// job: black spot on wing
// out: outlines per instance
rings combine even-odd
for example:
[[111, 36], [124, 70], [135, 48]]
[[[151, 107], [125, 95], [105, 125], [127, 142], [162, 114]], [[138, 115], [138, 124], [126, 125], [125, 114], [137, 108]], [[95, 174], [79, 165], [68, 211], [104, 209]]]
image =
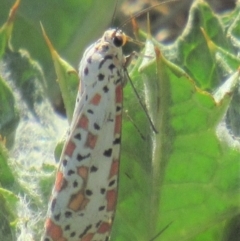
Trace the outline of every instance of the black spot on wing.
[[93, 194], [91, 190], [87, 189], [85, 192], [87, 196], [91, 196]]
[[102, 59], [104, 60], [101, 60], [99, 65], [99, 69], [101, 69], [103, 65], [107, 60], [112, 59], [113, 59], [113, 56], [111, 55], [107, 55]]
[[122, 78], [118, 78], [120, 79], [117, 79], [115, 83], [116, 85], [121, 82], [122, 82]]
[[90, 171], [91, 172], [95, 172], [99, 169], [97, 167], [93, 166], [91, 166]]
[[73, 186], [75, 189], [78, 185], [78, 182], [76, 181], [73, 182]]
[[104, 85], [103, 90], [106, 94], [109, 90], [110, 89], [106, 86], [105, 87]]
[[112, 148], [108, 148], [110, 149], [104, 151], [103, 155], [107, 157], [111, 157], [112, 153]]
[[110, 71], [114, 71], [112, 70], [116, 67], [112, 62], [108, 67]]
[[100, 206], [98, 210], [101, 211], [103, 211], [105, 208], [105, 206]]
[[70, 225], [66, 225], [64, 229], [65, 231], [70, 230]]
[[68, 162], [65, 158], [63, 161], [63, 165], [65, 168]]
[[78, 154], [77, 156], [77, 160], [80, 161], [81, 161], [90, 157], [90, 153], [86, 155], [84, 155]]
[[75, 173], [73, 170], [69, 170], [67, 173], [68, 176], [70, 176]]
[[114, 120], [115, 119], [108, 118], [107, 121], [109, 122], [113, 122]]
[[91, 55], [87, 60], [88, 63], [90, 64], [92, 61]]
[[96, 223], [96, 228], [97, 228], [101, 225], [102, 221], [100, 221]]
[[84, 70], [84, 75], [88, 75], [89, 71], [88, 67], [85, 67]]
[[65, 212], [65, 217], [68, 218], [72, 217], [72, 212], [68, 211]]
[[78, 133], [74, 136], [75, 139], [80, 140], [81, 140], [81, 135], [82, 134]]
[[87, 225], [85, 229], [79, 236], [79, 238], [82, 238], [88, 231], [89, 230], [92, 228], [92, 225], [88, 225], [88, 227]]
[[61, 214], [60, 213], [56, 215], [54, 215], [54, 219], [57, 221], [61, 220], [60, 219]]
[[114, 139], [113, 144], [120, 144], [121, 142], [121, 137], [117, 138], [115, 138], [115, 141]]
[[117, 105], [116, 108], [116, 112], [118, 112], [123, 108], [121, 106]]
[[118, 69], [117, 72], [117, 76], [121, 77], [120, 71]]
[[109, 183], [109, 187], [113, 186], [115, 184], [115, 180], [113, 180]]
[[100, 190], [101, 194], [105, 194], [106, 190], [105, 188], [101, 188]]
[[98, 73], [98, 80], [100, 81], [104, 80], [105, 76], [104, 75], [100, 73], [99, 75]]
[[94, 113], [93, 110], [89, 109], [86, 111], [90, 114], [93, 114]]
[[94, 128], [95, 130], [99, 130], [100, 128], [100, 126], [96, 123], [94, 123]]

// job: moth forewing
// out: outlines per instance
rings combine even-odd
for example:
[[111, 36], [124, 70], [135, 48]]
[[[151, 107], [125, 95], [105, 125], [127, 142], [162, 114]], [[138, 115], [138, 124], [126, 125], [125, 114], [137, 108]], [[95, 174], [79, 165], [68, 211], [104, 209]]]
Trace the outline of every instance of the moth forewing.
[[109, 240], [109, 236], [116, 207], [117, 199], [118, 176], [121, 138], [122, 90], [125, 80], [125, 67], [126, 61], [122, 51], [122, 47], [128, 40], [127, 36], [118, 29], [110, 29], [105, 32], [102, 38], [88, 48], [85, 52], [79, 66], [79, 75], [81, 83], [77, 98], [73, 117], [68, 136], [61, 155], [60, 165], [50, 201], [44, 233], [41, 241], [73, 241], [77, 240], [86, 241], [93, 241]]

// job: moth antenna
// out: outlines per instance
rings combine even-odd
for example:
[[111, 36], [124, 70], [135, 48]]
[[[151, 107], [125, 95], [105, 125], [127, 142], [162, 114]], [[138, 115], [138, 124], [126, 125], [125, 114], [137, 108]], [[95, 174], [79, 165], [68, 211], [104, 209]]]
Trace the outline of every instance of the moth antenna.
[[132, 123], [136, 130], [139, 134], [142, 139], [143, 140], [144, 140], [145, 142], [146, 138], [142, 133], [131, 117], [128, 113], [128, 111], [125, 111], [125, 114], [130, 121]]
[[112, 14], [111, 26], [113, 26], [113, 22], [115, 18], [118, 4], [118, 0], [116, 0], [115, 6], [114, 9], [113, 16]]
[[118, 29], [123, 27], [124, 26], [134, 18], [136, 18], [147, 12], [148, 12], [156, 7], [167, 3], [176, 2], [181, 1], [179, 0], [169, 0], [162, 2], [153, 6], [151, 6], [136, 13], [129, 18], [121, 24], [119, 28]]
[[170, 223], [166, 225], [163, 229], [152, 238], [148, 241], [153, 241], [161, 235], [173, 222], [172, 220]]
[[158, 132], [154, 125], [152, 120], [149, 115], [145, 105], [143, 103], [133, 83], [127, 71], [126, 72], [127, 76], [134, 92], [142, 108], [145, 113], [148, 120], [153, 130], [157, 135], [158, 133]]

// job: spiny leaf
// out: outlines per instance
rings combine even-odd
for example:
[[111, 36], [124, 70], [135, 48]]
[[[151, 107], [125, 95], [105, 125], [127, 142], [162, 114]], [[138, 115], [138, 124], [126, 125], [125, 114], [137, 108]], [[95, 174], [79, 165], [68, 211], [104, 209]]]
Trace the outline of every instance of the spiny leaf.
[[4, 53], [7, 46], [10, 46], [10, 40], [12, 32], [14, 20], [16, 15], [16, 13], [20, 3], [20, 0], [16, 0], [16, 1], [10, 11], [9, 16], [7, 21], [0, 29], [0, 58], [2, 57]]
[[[177, 40], [179, 57], [181, 60], [180, 66], [184, 67], [190, 76], [195, 79], [197, 85], [204, 89], [211, 89], [218, 85], [219, 85], [219, 76], [216, 70], [216, 64], [212, 59], [208, 50], [203, 36], [201, 32], [201, 28], [204, 28], [210, 38], [219, 45], [224, 48], [228, 48], [228, 45], [226, 37], [224, 34], [223, 27], [220, 22], [218, 17], [214, 14], [208, 5], [204, 1], [200, 0], [199, 1], [195, 1], [190, 11], [189, 20], [187, 25], [181, 37]], [[201, 65], [198, 63], [201, 62]]]
[[76, 94], [77, 96], [77, 90], [76, 85], [77, 87], [79, 83], [79, 79], [76, 70], [69, 64], [59, 56], [59, 55], [54, 48], [52, 44], [47, 36], [45, 31], [42, 25], [41, 26], [43, 34], [43, 35], [51, 53], [55, 68], [58, 79], [58, 81], [63, 99], [69, 124], [70, 124], [72, 119], [74, 109]]
[[[230, 222], [240, 213], [239, 176], [240, 166], [239, 162], [240, 150], [228, 144], [225, 139], [219, 139], [216, 132], [216, 127], [223, 118], [230, 103], [232, 95], [239, 82], [239, 74], [235, 65], [229, 65], [233, 73], [222, 86], [216, 59], [211, 55], [200, 29], [199, 24], [193, 24], [197, 18], [205, 26], [209, 26], [209, 20], [219, 31], [213, 31], [208, 27], [211, 37], [218, 40], [218, 45], [229, 50], [219, 21], [206, 4], [199, 1], [193, 7], [188, 25], [192, 27], [179, 38], [177, 52], [180, 53], [181, 66], [187, 67], [187, 72], [167, 60], [160, 51], [156, 49], [157, 57], [155, 62], [151, 61], [139, 74], [135, 65], [131, 73], [131, 77], [139, 89], [145, 89], [146, 102], [159, 134], [148, 136], [151, 129], [146, 127], [146, 118], [139, 114], [127, 85], [125, 89], [125, 105], [132, 117], [136, 122], [141, 131], [149, 138], [145, 141], [140, 138], [135, 129], [128, 120], [124, 120], [123, 129], [119, 203], [114, 227], [113, 240], [149, 240], [169, 223], [173, 222], [171, 226], [160, 235], [156, 240], [172, 241], [177, 240], [220, 240], [225, 234], [225, 223]], [[218, 89], [218, 90], [214, 96], [210, 91]], [[144, 86], [139, 85], [140, 81], [144, 81]]]

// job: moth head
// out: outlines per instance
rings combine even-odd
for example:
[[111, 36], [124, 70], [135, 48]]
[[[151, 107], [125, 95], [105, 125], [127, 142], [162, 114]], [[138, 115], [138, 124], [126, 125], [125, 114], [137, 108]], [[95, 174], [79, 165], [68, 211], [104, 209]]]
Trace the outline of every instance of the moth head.
[[106, 42], [110, 42], [116, 47], [120, 47], [124, 46], [127, 42], [131, 41], [131, 38], [125, 34], [125, 33], [121, 31], [123, 30], [117, 29], [111, 29], [107, 31], [106, 31], [104, 35], [104, 39]]
[[120, 30], [116, 29], [113, 33], [112, 38], [113, 44], [117, 47], [121, 47], [125, 45], [128, 41], [130, 41], [131, 38], [126, 35]]

